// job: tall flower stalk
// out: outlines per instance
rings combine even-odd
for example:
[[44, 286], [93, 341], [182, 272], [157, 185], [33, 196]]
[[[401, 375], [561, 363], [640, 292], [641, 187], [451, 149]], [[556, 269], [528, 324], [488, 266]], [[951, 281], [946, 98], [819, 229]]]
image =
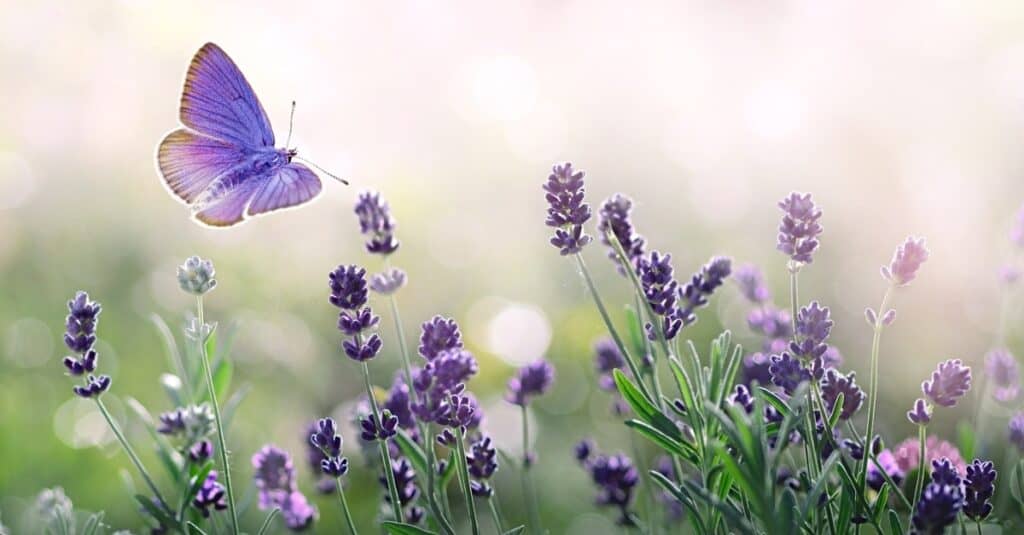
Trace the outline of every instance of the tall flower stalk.
[[508, 383], [508, 390], [505, 397], [506, 401], [520, 407], [521, 411], [522, 425], [523, 454], [522, 463], [522, 486], [532, 533], [541, 533], [539, 512], [536, 491], [530, 473], [537, 457], [530, 451], [530, 443], [528, 405], [531, 399], [546, 392], [551, 386], [554, 380], [554, 367], [546, 361], [541, 360], [522, 367]]
[[229, 462], [230, 453], [227, 447], [220, 407], [214, 383], [212, 370], [206, 345], [209, 338], [213, 331], [213, 327], [206, 324], [204, 312], [204, 295], [216, 287], [215, 269], [212, 262], [192, 256], [183, 265], [178, 267], [177, 277], [182, 290], [196, 297], [196, 316], [198, 323], [195, 341], [201, 358], [205, 377], [214, 413], [218, 442], [218, 450], [223, 470], [229, 513], [232, 519], [231, 532], [235, 535], [239, 534], [238, 518]]
[[343, 437], [337, 432], [336, 422], [331, 418], [323, 418], [317, 422], [315, 429], [309, 438], [310, 444], [322, 451], [323, 457], [320, 462], [320, 468], [323, 474], [335, 479], [335, 483], [343, 513], [350, 535], [357, 535], [358, 531], [355, 526], [352, 517], [345, 495], [342, 477], [347, 473], [349, 464], [348, 459], [342, 456]]

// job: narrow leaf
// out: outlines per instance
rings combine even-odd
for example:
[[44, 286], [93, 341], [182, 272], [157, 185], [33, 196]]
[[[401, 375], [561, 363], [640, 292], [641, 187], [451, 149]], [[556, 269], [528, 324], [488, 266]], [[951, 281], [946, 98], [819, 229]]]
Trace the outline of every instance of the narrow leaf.
[[396, 522], [394, 521], [384, 521], [382, 525], [389, 535], [436, 535], [436, 533], [419, 527], [414, 525]]
[[650, 424], [664, 434], [678, 441], [683, 439], [682, 433], [677, 425], [649, 401], [635, 385], [617, 368], [613, 373], [615, 383], [620, 393], [640, 419]]

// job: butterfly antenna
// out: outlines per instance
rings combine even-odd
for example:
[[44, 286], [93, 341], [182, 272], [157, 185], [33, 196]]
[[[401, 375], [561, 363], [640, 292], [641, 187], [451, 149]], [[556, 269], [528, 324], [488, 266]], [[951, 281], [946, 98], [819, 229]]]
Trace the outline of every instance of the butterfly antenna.
[[316, 164], [312, 162], [307, 159], [301, 157], [295, 156], [295, 160], [296, 159], [308, 164], [321, 172], [345, 185], [349, 185], [348, 181], [338, 176], [333, 174]]
[[287, 139], [285, 145], [286, 149], [290, 144], [290, 140], [292, 133], [293, 127], [294, 117], [296, 106], [296, 101], [293, 100], [292, 103], [290, 116], [289, 123], [289, 127]]

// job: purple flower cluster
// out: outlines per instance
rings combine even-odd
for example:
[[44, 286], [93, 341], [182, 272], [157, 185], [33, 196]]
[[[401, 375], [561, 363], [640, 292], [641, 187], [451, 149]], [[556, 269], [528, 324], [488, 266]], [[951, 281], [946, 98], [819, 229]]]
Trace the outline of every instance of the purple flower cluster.
[[852, 418], [861, 407], [867, 396], [855, 382], [855, 373], [851, 372], [845, 376], [834, 368], [828, 368], [821, 382], [821, 392], [828, 410], [832, 411], [838, 401], [839, 395], [843, 394], [843, 401], [839, 419], [846, 420]]
[[[478, 364], [475, 358], [470, 352], [460, 348], [453, 348], [439, 353], [414, 375], [413, 385], [419, 398], [411, 407], [413, 415], [423, 422], [439, 422], [453, 420], [449, 412], [456, 408], [453, 404], [453, 396], [459, 396], [465, 389], [465, 382], [478, 371]], [[460, 422], [463, 418], [454, 418]]]
[[261, 511], [279, 507], [286, 526], [293, 531], [300, 531], [311, 526], [316, 517], [316, 511], [308, 502], [305, 496], [297, 490], [296, 475], [291, 456], [285, 451], [272, 445], [266, 445], [253, 455], [252, 460], [254, 471], [254, 482], [258, 492], [258, 506]]
[[497, 450], [490, 437], [481, 436], [478, 440], [472, 443], [466, 456], [469, 475], [472, 478], [470, 482], [471, 490], [474, 496], [483, 497], [489, 497], [493, 495], [493, 490], [488, 481], [498, 469], [497, 456]]
[[302, 435], [302, 441], [306, 447], [306, 463], [316, 479], [316, 485], [317, 491], [323, 494], [330, 494], [334, 492], [335, 488], [335, 481], [321, 470], [322, 461], [328, 460], [328, 458], [320, 447], [313, 443], [310, 438], [319, 431], [318, 422], [314, 421], [303, 429]]
[[589, 441], [584, 441], [576, 445], [574, 452], [576, 458], [589, 473], [593, 482], [598, 488], [598, 494], [596, 502], [599, 506], [615, 507], [619, 513], [618, 524], [625, 526], [635, 525], [629, 508], [634, 492], [639, 480], [639, 475], [630, 458], [621, 453], [610, 455], [602, 455], [595, 452], [593, 443]]
[[[419, 493], [415, 480], [416, 474], [407, 458], [401, 458], [391, 464], [397, 490], [399, 503], [404, 511], [403, 516], [406, 523], [417, 524], [424, 518], [425, 512], [421, 507], [412, 505]], [[380, 484], [387, 488], [387, 479], [382, 474], [378, 479]], [[384, 492], [385, 503], [391, 503], [390, 493]]]
[[574, 170], [571, 163], [566, 163], [553, 166], [552, 171], [543, 187], [546, 192], [545, 197], [549, 204], [546, 225], [556, 229], [550, 243], [560, 250], [562, 255], [576, 254], [591, 241], [591, 237], [583, 232], [583, 225], [591, 218], [591, 209], [584, 201], [584, 171]]
[[365, 269], [352, 265], [347, 266], [341, 265], [329, 274], [329, 286], [331, 290], [329, 301], [341, 310], [339, 314], [338, 329], [350, 339], [343, 340], [342, 345], [345, 354], [354, 360], [362, 362], [375, 357], [379, 352], [383, 344], [378, 334], [372, 332], [364, 341], [364, 334], [379, 322], [379, 317], [374, 315], [368, 304], [368, 293]]
[[948, 459], [933, 461], [932, 481], [927, 484], [915, 509], [912, 518], [912, 523], [915, 533], [930, 534], [942, 534], [946, 528], [954, 522], [964, 503], [958, 474]]
[[526, 406], [530, 398], [545, 393], [553, 383], [555, 371], [553, 366], [544, 359], [528, 364], [520, 368], [515, 376], [508, 381], [508, 389], [505, 398], [510, 403], [521, 406]]
[[993, 506], [990, 501], [994, 493], [997, 474], [993, 462], [975, 459], [971, 464], [966, 467], [966, 475], [964, 481], [964, 500], [963, 513], [969, 518], [976, 521], [984, 520], [992, 512]]
[[[796, 334], [786, 350], [780, 355], [772, 355], [769, 370], [774, 384], [783, 388], [790, 395], [800, 382], [811, 379], [820, 380], [831, 363], [825, 361], [830, 352], [827, 342], [833, 324], [829, 308], [821, 306], [815, 301], [800, 309], [797, 315]], [[838, 355], [833, 351], [830, 360], [838, 360]], [[805, 361], [809, 366], [803, 366]]]
[[771, 376], [772, 383], [781, 388], [788, 395], [792, 395], [801, 383], [811, 381], [811, 372], [797, 359], [792, 357], [789, 352], [785, 352], [780, 355], [771, 356], [771, 363], [769, 369]]
[[415, 428], [415, 423], [410, 406], [411, 401], [409, 385], [400, 371], [395, 374], [393, 382], [383, 406], [384, 409], [392, 414], [397, 418], [398, 426], [404, 429], [411, 430]]
[[323, 453], [323, 458], [320, 462], [320, 470], [326, 475], [336, 479], [347, 473], [349, 464], [348, 459], [341, 455], [343, 440], [342, 436], [338, 434], [336, 422], [331, 418], [323, 418], [318, 421], [315, 431], [310, 435], [309, 442]]
[[[661, 332], [667, 341], [674, 338], [682, 326], [682, 322], [675, 317], [676, 304], [678, 291], [678, 283], [674, 277], [674, 269], [671, 264], [671, 255], [652, 251], [648, 256], [639, 258], [638, 267], [639, 278], [644, 295], [654, 315], [658, 317], [662, 323]], [[649, 323], [646, 327], [649, 339], [656, 339], [656, 329]]]
[[985, 358], [985, 372], [993, 388], [992, 395], [998, 401], [1005, 403], [1011, 402], [1017, 398], [1020, 392], [1020, 376], [1019, 367], [1015, 357], [1007, 349], [1000, 348], [990, 351]]
[[463, 347], [460, 330], [454, 319], [434, 315], [432, 319], [422, 324], [422, 331], [418, 351], [420, 355], [428, 361], [434, 360], [436, 356], [442, 352]]
[[387, 202], [376, 192], [365, 191], [359, 194], [354, 210], [359, 220], [361, 233], [369, 237], [366, 243], [366, 250], [371, 253], [386, 256], [392, 253], [398, 249], [399, 243], [394, 234], [397, 225], [390, 213], [390, 209]]
[[218, 475], [216, 471], [211, 470], [208, 474], [202, 485], [193, 500], [192, 505], [199, 510], [204, 518], [208, 518], [211, 513], [211, 509], [218, 511], [225, 510], [228, 506], [226, 499], [226, 488], [217, 481]]
[[1008, 438], [1009, 442], [1018, 448], [1021, 452], [1024, 452], [1024, 412], [1018, 412], [1009, 420], [1008, 427]]
[[[611, 249], [607, 255], [617, 264], [620, 274], [626, 275], [628, 269], [635, 269], [638, 261], [643, 255], [645, 242], [644, 238], [635, 232], [630, 218], [633, 202], [629, 197], [621, 194], [616, 194], [603, 202], [599, 214], [599, 220], [598, 229], [601, 233], [602, 242]], [[630, 263], [628, 267], [620, 264], [616, 249], [610, 240], [609, 236], [618, 242]]]
[[971, 370], [958, 359], [951, 359], [939, 364], [936, 370], [929, 379], [922, 383], [922, 392], [937, 405], [947, 407], [952, 407], [956, 405], [958, 400], [967, 393], [971, 385]]
[[677, 308], [674, 315], [681, 323], [681, 327], [685, 327], [696, 322], [695, 310], [706, 305], [709, 298], [731, 273], [731, 259], [726, 257], [714, 257], [704, 266], [690, 278], [690, 282], [683, 286], [680, 292], [681, 307]]
[[378, 440], [385, 441], [389, 439], [397, 434], [398, 418], [392, 414], [389, 410], [385, 409], [381, 412], [380, 424], [375, 414], [369, 414], [360, 419], [361, 436], [362, 440], [369, 442]]
[[86, 292], [80, 290], [68, 304], [69, 313], [66, 318], [64, 340], [66, 346], [77, 355], [65, 356], [62, 362], [71, 376], [82, 377], [84, 384], [73, 386], [73, 392], [83, 398], [97, 397], [110, 388], [111, 378], [106, 375], [93, 375], [98, 363], [98, 355], [94, 347], [99, 316], [102, 309], [100, 304], [90, 300]]
[[407, 276], [403, 270], [396, 268], [391, 268], [381, 273], [375, 274], [371, 277], [369, 284], [370, 288], [375, 292], [382, 295], [390, 295], [394, 293], [406, 284]]
[[896, 286], [904, 286], [908, 284], [914, 279], [921, 264], [927, 260], [929, 254], [926, 248], [924, 239], [907, 238], [905, 242], [898, 247], [889, 266], [882, 266], [881, 271], [882, 276]]
[[760, 269], [755, 264], [745, 264], [736, 268], [733, 274], [733, 278], [739, 287], [742, 294], [750, 303], [757, 305], [768, 303], [771, 299], [771, 293], [765, 282], [764, 277]]
[[778, 203], [784, 214], [778, 230], [777, 249], [790, 257], [795, 266], [811, 263], [813, 254], [819, 244], [818, 237], [823, 230], [818, 221], [823, 213], [815, 205], [810, 194], [801, 194], [794, 192]]

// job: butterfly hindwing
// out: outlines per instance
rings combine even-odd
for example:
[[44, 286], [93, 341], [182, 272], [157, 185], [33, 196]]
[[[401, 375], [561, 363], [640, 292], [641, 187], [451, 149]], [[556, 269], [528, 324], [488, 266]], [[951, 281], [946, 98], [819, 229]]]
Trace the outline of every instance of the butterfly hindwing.
[[248, 210], [248, 215], [255, 215], [301, 204], [311, 200], [319, 194], [322, 188], [321, 181], [314, 172], [304, 165], [297, 163], [289, 163], [278, 170], [276, 174], [267, 179], [262, 187], [254, 196]]
[[269, 177], [264, 176], [260, 177], [254, 177], [238, 185], [215, 200], [198, 207], [195, 213], [195, 218], [205, 224], [217, 227], [224, 227], [236, 224], [244, 220], [246, 212], [254, 195], [260, 190]]
[[170, 190], [181, 199], [189, 204], [193, 203], [215, 179], [239, 165], [246, 156], [245, 150], [235, 145], [194, 133], [186, 129], [178, 129], [171, 132], [161, 141], [157, 153], [158, 168]]
[[202, 134], [244, 147], [255, 148], [273, 146], [275, 139], [268, 117], [248, 82], [235, 64], [219, 46], [208, 42], [194, 56], [186, 76], [180, 107], [180, 119], [184, 125]]

